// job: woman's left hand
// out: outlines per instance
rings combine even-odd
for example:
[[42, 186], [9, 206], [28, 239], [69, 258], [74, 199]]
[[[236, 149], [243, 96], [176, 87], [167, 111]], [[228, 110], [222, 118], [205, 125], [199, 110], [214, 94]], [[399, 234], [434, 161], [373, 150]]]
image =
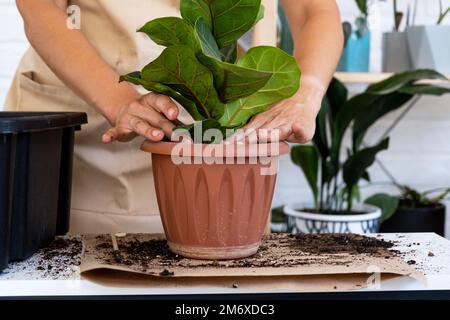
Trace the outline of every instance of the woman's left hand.
[[293, 97], [275, 105], [267, 111], [258, 115], [246, 126], [244, 130], [249, 132], [256, 131], [259, 141], [265, 141], [269, 142], [274, 140], [285, 141], [304, 144], [312, 140], [315, 130], [315, 119], [316, 115], [308, 109], [315, 109], [316, 107], [309, 106], [304, 103], [296, 101]]
[[263, 141], [267, 142], [277, 140], [304, 144], [310, 142], [314, 136], [316, 125], [316, 116], [320, 109], [323, 96], [325, 91], [321, 85], [306, 85], [306, 81], [302, 83], [302, 87], [297, 94], [275, 105], [268, 110], [254, 117], [251, 121], [244, 129], [245, 132], [256, 132], [259, 141]]

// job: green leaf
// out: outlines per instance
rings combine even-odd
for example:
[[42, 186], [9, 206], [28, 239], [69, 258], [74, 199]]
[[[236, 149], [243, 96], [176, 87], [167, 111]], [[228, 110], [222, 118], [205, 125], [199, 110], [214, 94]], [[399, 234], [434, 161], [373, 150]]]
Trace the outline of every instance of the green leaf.
[[316, 119], [316, 131], [313, 140], [314, 143], [320, 153], [322, 158], [327, 159], [330, 153], [328, 142], [327, 127], [327, 118], [329, 111], [329, 101], [327, 97], [323, 98], [321, 108]]
[[244, 35], [248, 31], [252, 28], [261, 14], [261, 0], [229, 0], [225, 1], [221, 0], [181, 0], [181, 11], [182, 17], [194, 26], [197, 21], [200, 17], [204, 18], [206, 23], [211, 29], [216, 40], [220, 48], [232, 44]]
[[272, 209], [271, 222], [274, 223], [284, 223], [287, 221], [287, 217], [284, 213], [283, 207], [281, 206], [282, 207], [277, 207]]
[[348, 190], [351, 190], [352, 187], [357, 184], [369, 167], [374, 163], [376, 156], [379, 152], [388, 148], [389, 144], [389, 138], [387, 138], [381, 142], [377, 145], [373, 147], [363, 149], [355, 153], [348, 158], [345, 162], [343, 166], [343, 178]]
[[361, 111], [363, 105], [370, 104], [378, 98], [378, 96], [373, 94], [362, 94], [355, 96], [347, 101], [344, 106], [342, 106], [333, 122], [334, 124], [332, 130], [331, 157], [335, 163], [339, 159], [343, 136], [349, 127], [352, 122], [358, 115]]
[[368, 171], [364, 172], [364, 173], [361, 178], [370, 183], [371, 181], [370, 175]]
[[316, 209], [318, 206], [318, 177], [319, 157], [320, 157], [319, 153], [315, 147], [311, 145], [300, 145], [294, 146], [291, 150], [291, 158], [294, 163], [301, 168], [304, 174], [313, 193]]
[[221, 48], [227, 45], [234, 43], [253, 27], [260, 16], [261, 4], [261, 0], [229, 0], [225, 1], [221, 0], [210, 0], [210, 8], [212, 15], [213, 26], [212, 27], [213, 33], [218, 43]]
[[203, 17], [208, 26], [212, 29], [212, 18], [209, 4], [210, 0], [180, 0], [180, 10], [182, 18], [193, 26], [195, 26], [196, 21], [201, 17]]
[[367, 16], [368, 16], [368, 8], [367, 1], [369, 0], [356, 0], [356, 3], [362, 15]]
[[387, 79], [372, 85], [367, 88], [367, 92], [379, 94], [386, 94], [391, 93], [403, 87], [414, 83], [419, 80], [431, 79], [448, 80], [445, 76], [433, 70], [427, 69], [418, 69], [420, 70], [409, 71], [401, 73], [396, 74]]
[[326, 97], [328, 98], [330, 109], [329, 113], [330, 115], [330, 127], [333, 127], [334, 120], [335, 120], [337, 115], [347, 101], [348, 95], [348, 91], [344, 84], [337, 79], [333, 78], [327, 90]]
[[363, 94], [362, 97], [367, 96], [367, 103], [362, 102], [360, 108], [358, 115], [355, 118], [353, 126], [353, 150], [357, 151], [364, 138], [365, 135], [368, 129], [378, 120], [389, 113], [401, 107], [413, 97], [411, 95], [401, 94], [395, 92], [390, 94], [378, 96], [375, 100], [368, 96]]
[[201, 45], [202, 51], [197, 56], [201, 63], [210, 69], [213, 74], [215, 87], [222, 102], [227, 102], [246, 97], [254, 93], [263, 88], [272, 76], [272, 72], [262, 72], [242, 66], [232, 64], [221, 61], [221, 53], [213, 36], [210, 29], [206, 24], [203, 18], [199, 18], [195, 24], [196, 36]]
[[165, 46], [167, 47], [177, 45], [186, 45], [194, 49], [197, 45], [193, 29], [187, 22], [180, 18], [174, 17], [166, 17], [153, 20], [145, 24], [142, 28], [138, 29], [138, 32], [142, 32], [148, 35], [153, 41], [159, 45]]
[[165, 49], [159, 57], [144, 68], [141, 76], [145, 81], [161, 83], [178, 91], [183, 90], [183, 92], [187, 92], [197, 106], [201, 115], [207, 118], [212, 118], [219, 119], [223, 114], [224, 110], [224, 106], [219, 99], [213, 83], [213, 77], [211, 71], [200, 63], [197, 59], [193, 50], [187, 46], [172, 46]]
[[387, 220], [392, 217], [392, 216], [396, 211], [398, 207], [399, 203], [399, 198], [395, 196], [392, 196], [384, 193], [380, 193], [372, 196], [366, 199], [364, 203], [375, 206], [381, 209], [382, 213], [382, 217], [381, 218], [382, 222], [386, 221]]
[[439, 96], [445, 94], [450, 93], [450, 89], [449, 87], [445, 87], [430, 85], [424, 85], [416, 84], [418, 85], [413, 85], [404, 87], [398, 90], [401, 93], [414, 95], [418, 94], [423, 95], [434, 95]]
[[211, 30], [206, 23], [204, 18], [200, 17], [195, 24], [195, 35], [197, 39], [200, 44], [203, 54], [208, 57], [216, 59], [220, 61], [222, 57], [222, 54], [212, 33]]
[[221, 53], [221, 57], [222, 61], [230, 63], [235, 63], [237, 59], [238, 49], [237, 50], [238, 47], [237, 42], [233, 42], [235, 43], [226, 46], [220, 49]]
[[140, 85], [149, 91], [161, 94], [163, 94], [172, 98], [181, 104], [186, 110], [192, 116], [194, 120], [203, 120], [204, 118], [198, 111], [195, 103], [192, 101], [186, 98], [171, 88], [160, 83], [146, 81], [141, 78], [141, 72], [134, 72], [129, 74], [121, 76], [119, 81], [126, 81], [132, 83], [136, 85]]
[[240, 99], [227, 104], [223, 117], [218, 121], [225, 126], [234, 126], [245, 125], [251, 117], [259, 113], [267, 110], [270, 106], [295, 94], [299, 88], [300, 76], [301, 72], [294, 57], [277, 48], [265, 46], [261, 46], [250, 49], [236, 64], [240, 66], [265, 72], [272, 72], [273, 74], [271, 78], [263, 88], [257, 92], [245, 98]]

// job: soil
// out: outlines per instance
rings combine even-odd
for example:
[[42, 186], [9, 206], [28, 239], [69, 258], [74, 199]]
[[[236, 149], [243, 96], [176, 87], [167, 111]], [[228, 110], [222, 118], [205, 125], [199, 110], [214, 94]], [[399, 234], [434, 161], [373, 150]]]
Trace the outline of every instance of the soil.
[[14, 262], [10, 263], [7, 269], [1, 274], [4, 279], [15, 279], [16, 275], [20, 275], [18, 279], [25, 280], [34, 280], [38, 279], [57, 280], [73, 279], [78, 277], [81, 260], [82, 244], [81, 237], [59, 237], [48, 246], [40, 250], [28, 259], [22, 262]]
[[36, 270], [46, 270], [46, 276], [53, 279], [58, 277], [67, 271], [67, 266], [80, 266], [80, 258], [82, 247], [81, 239], [71, 238], [57, 238], [47, 247], [41, 250], [39, 254], [40, 259], [37, 264]]
[[[316, 264], [320, 264], [327, 260], [327, 264], [348, 266], [357, 259], [364, 259], [364, 256], [380, 257], [389, 259], [397, 255], [396, 251], [389, 249], [394, 247], [394, 243], [375, 238], [352, 234], [324, 234], [320, 235], [308, 234], [302, 235], [280, 234], [272, 234], [265, 237], [259, 251], [254, 256], [244, 259], [220, 261], [206, 260], [193, 260], [182, 257], [171, 252], [167, 244], [166, 240], [156, 239], [145, 240], [137, 235], [130, 235], [123, 238], [118, 238], [118, 245], [122, 258], [119, 260], [115, 259], [110, 237], [106, 236], [98, 236], [95, 240], [99, 242], [95, 247], [95, 252], [86, 252], [95, 255], [95, 259], [101, 263], [113, 265], [121, 265], [139, 272], [143, 272], [165, 276], [173, 276], [173, 268], [247, 268], [270, 267], [274, 268]], [[162, 270], [157, 273], [148, 270]]]

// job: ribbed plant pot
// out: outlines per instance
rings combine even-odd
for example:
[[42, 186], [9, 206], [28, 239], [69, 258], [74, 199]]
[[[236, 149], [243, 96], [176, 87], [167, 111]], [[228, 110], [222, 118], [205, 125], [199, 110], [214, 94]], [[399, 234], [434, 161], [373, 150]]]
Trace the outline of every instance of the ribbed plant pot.
[[259, 145], [255, 148], [247, 145], [200, 145], [163, 142], [157, 143], [145, 142], [142, 146], [142, 150], [152, 153], [152, 162], [157, 198], [166, 237], [171, 251], [185, 257], [200, 259], [218, 260], [244, 258], [256, 253], [267, 225], [274, 189], [278, 164], [278, 156], [289, 152], [288, 144]]

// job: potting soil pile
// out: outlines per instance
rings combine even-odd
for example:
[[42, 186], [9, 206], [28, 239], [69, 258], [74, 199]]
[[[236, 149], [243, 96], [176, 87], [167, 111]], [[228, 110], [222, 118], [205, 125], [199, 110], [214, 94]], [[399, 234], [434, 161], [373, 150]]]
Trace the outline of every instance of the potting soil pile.
[[300, 235], [274, 234], [265, 236], [257, 254], [251, 257], [237, 260], [219, 261], [194, 260], [181, 257], [170, 252], [163, 235], [152, 235], [136, 234], [117, 238], [120, 253], [114, 252], [110, 235], [83, 236], [83, 250], [80, 270], [83, 275], [94, 281], [98, 281], [112, 285], [168, 287], [215, 287], [305, 291], [351, 290], [376, 285], [378, 280], [384, 281], [398, 276], [409, 276], [423, 281], [423, 276], [402, 259], [399, 252], [392, 249], [393, 243], [385, 241], [380, 238], [349, 234]]

